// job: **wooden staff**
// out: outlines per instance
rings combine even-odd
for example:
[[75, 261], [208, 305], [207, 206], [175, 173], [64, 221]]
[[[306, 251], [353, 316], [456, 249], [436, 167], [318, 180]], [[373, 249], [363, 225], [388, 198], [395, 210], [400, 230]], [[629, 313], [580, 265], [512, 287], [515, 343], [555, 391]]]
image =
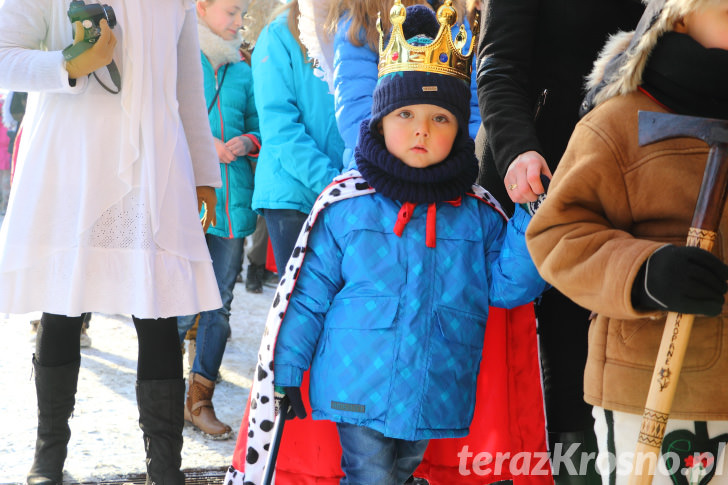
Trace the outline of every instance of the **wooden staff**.
[[[711, 147], [687, 240], [687, 246], [698, 247], [708, 251], [713, 248], [726, 199], [728, 184], [728, 121], [651, 112], [639, 112], [639, 142], [641, 146], [671, 138], [682, 137], [700, 138]], [[630, 477], [629, 485], [647, 485], [651, 484], [680, 374], [695, 315], [669, 312], [667, 317], [647, 399]]]

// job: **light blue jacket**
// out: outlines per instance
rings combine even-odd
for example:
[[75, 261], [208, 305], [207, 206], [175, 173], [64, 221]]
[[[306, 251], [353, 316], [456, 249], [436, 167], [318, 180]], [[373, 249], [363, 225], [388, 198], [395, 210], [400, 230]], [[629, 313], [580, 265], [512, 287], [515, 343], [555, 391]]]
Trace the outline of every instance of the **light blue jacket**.
[[[340, 20], [334, 39], [334, 78], [336, 117], [337, 124], [346, 146], [343, 163], [347, 169], [355, 168], [353, 154], [358, 138], [359, 126], [362, 121], [371, 117], [372, 97], [378, 78], [378, 53], [372, 50], [364, 40], [364, 46], [355, 46], [348, 40], [348, 31], [352, 21], [345, 16]], [[474, 140], [481, 123], [481, 118], [477, 97], [476, 70], [474, 64], [471, 79], [470, 119], [468, 129], [470, 135]], [[469, 25], [465, 23], [467, 35], [466, 49], [470, 46], [471, 34]], [[460, 25], [456, 25], [452, 30], [454, 36]]]
[[315, 76], [312, 66], [304, 57], [300, 46], [287, 28], [287, 13], [277, 18], [264, 28], [257, 40], [252, 58], [255, 98], [260, 120], [262, 144], [255, 176], [254, 209], [293, 209], [306, 213], [310, 211], [317, 196], [342, 170], [342, 156], [344, 145], [335, 122], [333, 96], [329, 94], [327, 84]]
[[324, 209], [311, 231], [308, 248], [277, 339], [274, 362], [276, 386], [300, 386], [303, 372], [311, 366], [310, 395], [313, 418], [367, 426], [390, 437], [410, 440], [466, 436], [474, 411], [477, 375], [483, 349], [485, 327], [490, 306], [511, 308], [532, 301], [547, 287], [532, 262], [525, 244], [524, 232], [530, 218], [520, 207], [508, 225], [492, 207], [473, 197], [463, 196], [460, 206], [439, 202], [436, 207], [436, 248], [426, 247], [427, 205], [417, 205], [400, 238], [392, 231], [402, 204], [376, 193], [339, 201]]
[[[212, 132], [216, 138], [226, 141], [243, 134], [249, 135], [259, 145], [259, 119], [256, 111], [252, 85], [253, 81], [250, 67], [243, 61], [225, 64], [215, 70], [205, 55], [201, 54], [204, 78], [204, 88], [207, 107], [213, 101], [219, 82], [223, 81], [215, 103], [208, 115]], [[255, 156], [244, 156], [238, 158], [229, 164], [220, 163], [222, 187], [216, 189], [217, 202], [216, 209], [217, 221], [215, 226], [210, 226], [207, 232], [220, 237], [229, 238], [244, 238], [255, 231], [257, 216], [251, 207], [254, 179], [251, 161], [255, 161]], [[225, 78], [221, 77], [226, 69]]]

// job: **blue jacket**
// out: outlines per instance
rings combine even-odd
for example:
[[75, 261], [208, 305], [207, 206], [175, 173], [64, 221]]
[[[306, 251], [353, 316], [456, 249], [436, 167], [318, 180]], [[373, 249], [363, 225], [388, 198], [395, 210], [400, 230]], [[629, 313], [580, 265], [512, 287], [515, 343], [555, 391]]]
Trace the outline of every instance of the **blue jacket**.
[[[242, 134], [248, 134], [259, 141], [258, 115], [256, 111], [253, 93], [253, 80], [250, 67], [244, 62], [226, 64], [215, 70], [205, 55], [201, 54], [204, 77], [204, 88], [207, 107], [211, 103], [217, 90], [217, 84], [222, 76], [223, 70], [227, 69], [218, 97], [209, 115], [210, 126], [213, 134], [216, 138], [226, 141]], [[216, 189], [217, 203], [216, 207], [217, 223], [208, 229], [207, 233], [226, 238], [242, 238], [255, 232], [257, 216], [251, 207], [254, 180], [251, 162], [255, 160], [254, 156], [239, 157], [230, 164], [220, 164], [222, 187]]]
[[306, 255], [279, 332], [275, 350], [275, 385], [300, 386], [303, 371], [311, 367], [310, 394], [313, 418], [368, 426], [390, 437], [410, 440], [466, 436], [474, 411], [477, 379], [489, 306], [510, 308], [530, 302], [544, 290], [547, 284], [539, 276], [526, 249], [524, 232], [530, 218], [520, 207], [508, 225], [492, 207], [473, 197], [465, 196], [457, 207], [449, 203], [437, 203], [435, 248], [425, 247], [427, 205], [417, 205], [400, 238], [392, 232], [401, 204], [376, 193], [336, 202], [321, 212], [311, 232]]
[[318, 195], [342, 169], [343, 142], [337, 128], [334, 116], [333, 96], [329, 94], [327, 84], [315, 76], [312, 66], [303, 55], [300, 46], [287, 28], [287, 13], [278, 17], [264, 28], [257, 40], [252, 59], [255, 97], [260, 123], [262, 146], [256, 171], [253, 204], [254, 209], [292, 209], [308, 213]]
[[[343, 162], [346, 168], [355, 168], [353, 153], [357, 142], [360, 123], [364, 120], [371, 117], [372, 97], [378, 78], [378, 53], [372, 50], [365, 41], [364, 46], [355, 46], [348, 40], [348, 31], [352, 21], [345, 16], [340, 20], [334, 39], [334, 78], [336, 121], [346, 146]], [[477, 95], [475, 59], [474, 54], [471, 81], [471, 111], [468, 132], [474, 140], [481, 123], [481, 118]], [[465, 45], [469, 49], [471, 38], [471, 31], [466, 21], [467, 41]], [[460, 26], [456, 25], [452, 32], [453, 37]]]

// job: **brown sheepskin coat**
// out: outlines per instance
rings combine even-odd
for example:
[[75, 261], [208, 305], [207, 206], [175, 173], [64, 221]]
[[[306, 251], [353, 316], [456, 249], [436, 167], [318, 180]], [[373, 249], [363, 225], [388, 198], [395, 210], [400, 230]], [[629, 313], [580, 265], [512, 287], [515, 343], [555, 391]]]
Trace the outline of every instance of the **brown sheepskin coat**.
[[[666, 313], [639, 313], [631, 305], [631, 289], [637, 272], [652, 252], [667, 243], [685, 245], [708, 153], [705, 142], [687, 138], [673, 139], [642, 147], [638, 146], [638, 110], [665, 111], [662, 107], [640, 91], [614, 96], [599, 105], [579, 122], [551, 183], [547, 199], [533, 219], [526, 234], [529, 251], [544, 278], [573, 300], [597, 314], [590, 327], [588, 360], [585, 375], [585, 400], [606, 409], [642, 414], [664, 325]], [[700, 420], [728, 420], [728, 330], [726, 320], [728, 310], [725, 306], [722, 315], [715, 318], [696, 317], [671, 414], [674, 418]], [[726, 259], [728, 226], [724, 215], [714, 251], [717, 256]]]

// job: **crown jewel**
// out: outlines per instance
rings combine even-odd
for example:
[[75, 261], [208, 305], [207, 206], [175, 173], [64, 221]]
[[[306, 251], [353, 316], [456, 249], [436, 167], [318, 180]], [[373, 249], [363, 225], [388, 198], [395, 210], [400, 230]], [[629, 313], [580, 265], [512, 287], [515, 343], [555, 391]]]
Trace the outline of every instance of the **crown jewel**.
[[421, 71], [449, 75], [470, 82], [474, 48], [477, 44], [477, 38], [479, 30], [479, 19], [477, 15], [471, 27], [472, 37], [467, 55], [462, 54], [462, 50], [467, 41], [467, 34], [462, 24], [453, 41], [451, 31], [457, 20], [457, 13], [452, 4], [452, 0], [448, 0], [437, 10], [437, 19], [440, 25], [437, 36], [430, 44], [423, 46], [415, 46], [408, 43], [404, 36], [403, 26], [406, 16], [406, 8], [402, 5], [401, 0], [396, 0], [390, 11], [390, 18], [392, 25], [392, 31], [388, 44], [384, 48], [384, 36], [381, 26], [381, 15], [377, 20], [377, 28], [380, 34], [378, 74], [379, 78], [389, 73], [405, 71]]

